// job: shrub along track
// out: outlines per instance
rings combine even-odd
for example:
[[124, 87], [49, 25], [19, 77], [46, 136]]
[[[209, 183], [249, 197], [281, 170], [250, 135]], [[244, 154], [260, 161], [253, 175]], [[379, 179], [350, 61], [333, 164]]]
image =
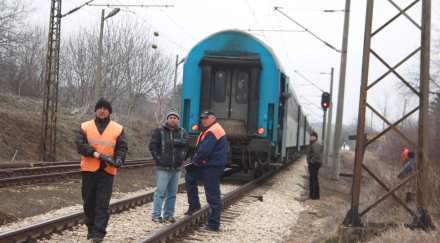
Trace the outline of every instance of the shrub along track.
[[[77, 161], [75, 162], [66, 162], [61, 164], [40, 166], [36, 167], [24, 168], [16, 168], [4, 169], [0, 170], [0, 188], [23, 186], [49, 183], [63, 181], [69, 179], [76, 178], [80, 178], [81, 174], [79, 170], [79, 162]], [[145, 159], [127, 160], [122, 169], [135, 169], [140, 167], [151, 166], [155, 165], [154, 161], [150, 158]]]

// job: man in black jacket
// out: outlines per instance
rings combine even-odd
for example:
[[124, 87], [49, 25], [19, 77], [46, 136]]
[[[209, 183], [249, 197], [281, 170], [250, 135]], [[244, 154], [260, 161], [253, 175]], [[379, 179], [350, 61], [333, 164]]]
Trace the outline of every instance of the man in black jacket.
[[316, 200], [320, 199], [320, 194], [318, 176], [319, 169], [322, 164], [322, 147], [318, 140], [318, 135], [314, 130], [310, 135], [310, 144], [307, 153], [307, 159], [309, 174], [309, 199]]
[[95, 119], [82, 123], [80, 128], [76, 133], [76, 139], [75, 141], [78, 153], [82, 155], [81, 163], [82, 185], [82, 195], [85, 218], [85, 223], [88, 229], [87, 239], [93, 239], [93, 242], [101, 242], [106, 234], [106, 230], [110, 215], [109, 204], [112, 192], [113, 183], [113, 179], [117, 172], [117, 168], [121, 167], [124, 162], [128, 148], [127, 140], [122, 126], [111, 120], [112, 107], [110, 102], [102, 98], [95, 104]]
[[[187, 144], [187, 138], [188, 136], [185, 130], [178, 125], [179, 121], [179, 113], [175, 110], [171, 110], [167, 113], [165, 125], [159, 127], [154, 130], [149, 146], [149, 149], [156, 163], [156, 190], [154, 194], [154, 209], [152, 215], [152, 221], [162, 223], [166, 221], [173, 223], [175, 222], [174, 215], [176, 196], [180, 174], [180, 168], [184, 161], [183, 152]], [[164, 212], [162, 218], [162, 207]]]

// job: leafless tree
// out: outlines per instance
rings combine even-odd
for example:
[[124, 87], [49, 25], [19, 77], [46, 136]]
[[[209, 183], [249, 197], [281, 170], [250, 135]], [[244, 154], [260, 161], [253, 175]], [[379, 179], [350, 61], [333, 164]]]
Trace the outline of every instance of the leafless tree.
[[17, 56], [19, 56], [21, 44], [25, 42], [28, 33], [20, 30], [24, 25], [24, 22], [30, 10], [26, 1], [20, 0], [15, 1], [11, 0], [0, 0], [0, 90], [5, 91], [13, 91], [17, 78], [18, 67]]
[[0, 52], [3, 57], [8, 55], [8, 53], [12, 52], [17, 47], [24, 42], [26, 36], [20, 30], [24, 25], [24, 21], [26, 18], [28, 13], [31, 12], [30, 6], [28, 1], [20, 0], [0, 0]]
[[86, 29], [80, 32], [74, 33], [64, 42], [62, 44], [60, 58], [60, 87], [59, 96], [60, 104], [69, 107], [80, 107], [88, 109], [93, 102], [92, 100], [93, 94], [93, 87], [95, 76], [96, 45], [96, 34]]
[[[135, 107], [148, 102], [146, 98], [158, 93], [152, 89], [157, 90], [157, 83], [165, 79], [169, 82], [169, 77], [172, 73], [172, 61], [159, 49], [154, 50], [150, 48], [151, 44], [149, 30], [132, 20], [127, 19], [118, 23], [110, 22], [106, 23], [103, 41], [102, 72], [101, 88], [104, 97], [113, 102], [116, 110], [131, 116]], [[94, 103], [93, 96], [93, 87], [95, 86], [98, 31], [84, 28], [82, 32], [72, 34], [62, 47], [60, 70], [60, 92], [66, 95], [60, 95], [60, 102], [69, 107], [83, 107], [80, 111], [85, 111]]]
[[23, 44], [18, 58], [19, 70], [17, 74], [18, 78], [16, 85], [18, 86], [18, 95], [21, 95], [35, 97], [40, 97], [43, 92], [43, 82], [44, 72], [45, 56], [44, 54], [46, 46], [45, 45], [45, 38], [46, 36], [45, 31], [38, 27], [33, 27], [33, 29], [29, 31], [28, 37]]
[[[166, 104], [170, 105], [169, 104], [171, 100], [170, 97], [172, 97], [171, 92], [173, 69], [172, 65], [168, 65], [166, 68], [169, 70], [165, 70], [164, 74], [157, 78], [159, 79], [154, 80], [154, 84], [153, 88], [152, 97], [156, 99], [158, 103], [159, 107], [158, 111], [156, 115], [156, 122], [162, 121], [163, 119], [163, 112]], [[172, 63], [171, 60], [168, 60], [169, 63]], [[165, 60], [163, 60], [163, 62], [168, 62]]]

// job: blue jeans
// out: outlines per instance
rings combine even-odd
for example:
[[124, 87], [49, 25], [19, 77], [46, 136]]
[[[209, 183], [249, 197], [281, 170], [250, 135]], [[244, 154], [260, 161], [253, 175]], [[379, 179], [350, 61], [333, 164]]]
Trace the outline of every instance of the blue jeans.
[[180, 169], [171, 170], [158, 168], [156, 171], [156, 190], [154, 194], [154, 209], [152, 215], [152, 219], [156, 218], [161, 217], [162, 213], [162, 207], [164, 212], [163, 217], [166, 218], [173, 217], [175, 208], [176, 196], [180, 174]]
[[207, 226], [215, 229], [219, 229], [220, 225], [221, 207], [222, 209], [221, 199], [220, 184], [220, 180], [224, 172], [224, 166], [212, 167], [205, 167], [199, 166], [190, 171], [186, 170], [185, 177], [189, 208], [197, 208], [201, 206], [199, 198], [198, 193], [197, 181], [203, 180], [204, 184], [206, 198], [211, 210], [208, 220]]

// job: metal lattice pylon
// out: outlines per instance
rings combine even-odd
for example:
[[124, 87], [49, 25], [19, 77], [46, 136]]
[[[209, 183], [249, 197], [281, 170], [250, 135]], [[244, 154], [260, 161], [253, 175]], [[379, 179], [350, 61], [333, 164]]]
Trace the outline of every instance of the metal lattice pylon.
[[52, 0], [51, 3], [50, 19], [49, 28], [45, 75], [45, 84], [41, 126], [40, 137], [40, 148], [39, 159], [45, 161], [56, 161], [56, 132], [57, 112], [59, 69], [60, 36], [61, 24], [61, 0]]
[[[362, 226], [361, 217], [366, 213], [388, 197], [391, 196], [409, 213], [416, 219], [415, 226], [426, 229], [434, 228], [427, 210], [428, 190], [428, 119], [429, 97], [429, 68], [430, 46], [431, 6], [431, 0], [416, 0], [412, 2], [406, 7], [402, 9], [391, 0], [387, 0], [399, 11], [396, 15], [372, 33], [373, 9], [374, 0], [368, 0], [365, 26], [362, 71], [359, 108], [355, 160], [351, 202], [351, 207], [344, 220], [343, 224], [349, 226]], [[394, 130], [399, 135], [407, 142], [417, 149], [417, 164], [418, 170], [408, 178], [394, 188], [389, 188], [363, 163], [363, 159], [366, 147], [390, 130]], [[419, 106], [410, 111], [394, 123], [389, 121], [370, 105], [367, 101], [367, 93], [371, 88], [391, 73], [395, 75], [411, 90], [419, 97]], [[398, 63], [394, 66], [389, 65], [380, 55], [371, 49], [371, 41], [374, 36], [399, 17], [405, 17], [421, 31], [421, 42], [420, 46], [410, 53]], [[361, 176], [362, 168], [387, 191], [387, 192], [372, 204], [359, 212], [359, 204], [361, 181]], [[419, 52], [421, 57], [420, 62], [420, 91], [418, 91], [398, 73], [396, 69]], [[417, 206], [419, 215], [414, 212], [399, 198], [393, 193], [408, 182], [417, 178]], [[367, 107], [376, 115], [386, 123], [388, 127], [368, 141], [365, 138], [365, 127], [366, 109]], [[419, 129], [418, 142], [415, 143], [401, 131], [397, 127], [401, 122], [417, 111], [419, 111]], [[376, 80], [368, 84], [368, 79], [370, 59], [370, 55], [376, 57], [388, 70]], [[422, 2], [422, 17], [421, 26], [409, 16], [406, 12], [419, 2]]]

